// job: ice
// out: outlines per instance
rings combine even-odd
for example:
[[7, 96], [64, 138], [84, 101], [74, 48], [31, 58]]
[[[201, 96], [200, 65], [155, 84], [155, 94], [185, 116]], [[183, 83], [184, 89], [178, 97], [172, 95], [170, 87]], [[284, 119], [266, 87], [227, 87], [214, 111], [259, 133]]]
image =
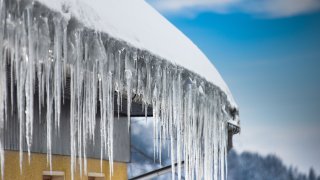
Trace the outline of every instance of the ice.
[[62, 82], [61, 77], [63, 76], [62, 71], [63, 66], [62, 65], [61, 60], [62, 62], [62, 58], [63, 42], [62, 44], [64, 31], [62, 28], [61, 21], [62, 21], [61, 17], [57, 17], [53, 19], [54, 21], [54, 64], [55, 62], [54, 69], [54, 97], [55, 113], [54, 118], [55, 116], [55, 129], [59, 129], [60, 124], [61, 104], [61, 89]]
[[[183, 174], [186, 179], [204, 179], [225, 180], [227, 176], [227, 122], [231, 118], [227, 111], [231, 106], [227, 95], [219, 88], [198, 75], [193, 73], [178, 65], [152, 54], [148, 51], [136, 48], [103, 32], [91, 30], [84, 26], [81, 22], [74, 18], [67, 18], [49, 10], [37, 3], [26, 4], [22, 7], [11, 5], [19, 1], [0, 0], [0, 116], [0, 159], [1, 175], [4, 176], [4, 128], [8, 112], [7, 106], [11, 103], [12, 107], [17, 107], [19, 124], [19, 148], [20, 170], [23, 174], [23, 154], [25, 143], [27, 148], [30, 162], [32, 153], [34, 108], [39, 108], [39, 114], [45, 113], [45, 118], [40, 120], [46, 124], [47, 138], [47, 160], [48, 166], [52, 171], [52, 135], [60, 135], [60, 121], [67, 120], [60, 117], [62, 105], [66, 100], [70, 99], [70, 157], [71, 179], [73, 180], [76, 172], [82, 175], [87, 175], [87, 145], [93, 143], [100, 143], [101, 167], [102, 171], [102, 160], [108, 157], [110, 166], [110, 178], [113, 174], [114, 152], [113, 144], [114, 121], [119, 120], [113, 117], [116, 110], [119, 116], [122, 107], [122, 103], [126, 101], [129, 129], [132, 102], [140, 103], [146, 114], [148, 107], [153, 106], [153, 117], [154, 159], [161, 161], [163, 146], [169, 146], [172, 165], [177, 163], [177, 168], [172, 167], [173, 179], [176, 172], [180, 180]], [[100, 142], [95, 142], [95, 128], [99, 129]], [[39, 107], [35, 107], [35, 100], [39, 101]], [[10, 2], [11, 6], [4, 4]]]
[[3, 45], [4, 45], [4, 29], [5, 31], [4, 24], [5, 8], [3, 0], [0, 0], [0, 159], [1, 177], [3, 180], [4, 174], [4, 163], [5, 159], [4, 154], [4, 132], [5, 118], [6, 108], [5, 106], [7, 105], [5, 100], [6, 96], [6, 83], [7, 85], [6, 80], [7, 79], [6, 72], [6, 64], [4, 60], [6, 52], [4, 52], [5, 48]]
[[31, 149], [33, 132], [33, 123], [34, 115], [33, 117], [34, 109], [33, 111], [34, 105], [34, 100], [35, 78], [35, 69], [34, 64], [35, 66], [34, 48], [35, 44], [34, 43], [34, 28], [33, 17], [31, 13], [33, 12], [31, 8], [27, 8], [26, 11], [27, 21], [27, 28], [28, 40], [27, 38], [28, 46], [28, 54], [26, 57], [26, 72], [27, 70], [26, 79], [25, 91], [26, 103], [26, 111], [25, 109], [26, 117], [26, 137], [28, 152], [28, 158], [30, 164]]
[[128, 58], [128, 53], [126, 53], [125, 58], [125, 67], [126, 65], [125, 72], [126, 86], [128, 87], [126, 88], [127, 94], [127, 106], [128, 110], [127, 108], [128, 124], [128, 130], [129, 132], [130, 125], [131, 119], [130, 121], [131, 107], [131, 98], [132, 100], [131, 92], [131, 88], [132, 72], [130, 66], [131, 66], [129, 56]]

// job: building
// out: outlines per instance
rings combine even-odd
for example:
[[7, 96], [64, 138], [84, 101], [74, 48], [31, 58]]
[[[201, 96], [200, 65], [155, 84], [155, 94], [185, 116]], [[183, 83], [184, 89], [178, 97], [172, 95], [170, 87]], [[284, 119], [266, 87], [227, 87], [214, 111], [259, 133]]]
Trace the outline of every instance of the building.
[[144, 1], [108, 0], [96, 0], [92, 2], [85, 0], [20, 0], [0, 0], [0, 161], [2, 179], [82, 179], [97, 179], [101, 178], [126, 179], [126, 165], [130, 160], [130, 116], [154, 116], [154, 148], [157, 153], [161, 153], [162, 139], [171, 138], [172, 165], [177, 163], [179, 175], [182, 164], [189, 177], [193, 176], [217, 179], [226, 177], [226, 156], [228, 145], [232, 146], [232, 135], [239, 131], [238, 109], [228, 88], [218, 72], [203, 53], [186, 37]]

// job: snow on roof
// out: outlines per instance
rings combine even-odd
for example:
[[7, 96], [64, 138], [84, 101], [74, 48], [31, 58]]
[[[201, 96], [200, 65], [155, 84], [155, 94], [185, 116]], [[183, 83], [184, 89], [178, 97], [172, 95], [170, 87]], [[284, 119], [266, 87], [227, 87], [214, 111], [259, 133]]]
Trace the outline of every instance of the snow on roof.
[[125, 41], [135, 47], [146, 50], [175, 64], [183, 67], [201, 76], [218, 87], [226, 94], [231, 106], [237, 108], [236, 104], [228, 87], [215, 67], [210, 61], [193, 42], [148, 4], [142, 0], [55, 0], [36, 0], [52, 9], [60, 12], [67, 17], [73, 16], [89, 28], [104, 32], [113, 37]]

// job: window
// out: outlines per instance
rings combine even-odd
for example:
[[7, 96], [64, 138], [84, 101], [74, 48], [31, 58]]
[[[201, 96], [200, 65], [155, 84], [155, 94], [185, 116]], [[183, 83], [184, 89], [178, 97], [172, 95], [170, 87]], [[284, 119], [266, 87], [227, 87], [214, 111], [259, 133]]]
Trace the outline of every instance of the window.
[[64, 176], [65, 178], [65, 176], [64, 172], [58, 171], [50, 171], [52, 172], [48, 171], [44, 171], [43, 174], [43, 178], [41, 179], [46, 180], [65, 180]]
[[102, 173], [96, 173], [90, 172], [92, 173], [88, 173], [88, 180], [105, 180], [105, 175]]

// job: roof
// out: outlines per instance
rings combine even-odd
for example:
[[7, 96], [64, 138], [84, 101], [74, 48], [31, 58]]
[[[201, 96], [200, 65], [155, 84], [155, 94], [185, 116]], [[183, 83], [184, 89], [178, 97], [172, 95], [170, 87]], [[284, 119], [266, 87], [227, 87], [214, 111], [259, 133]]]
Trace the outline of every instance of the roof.
[[92, 1], [86, 0], [37, 0], [55, 11], [61, 12], [66, 17], [74, 17], [89, 28], [104, 32], [115, 38], [126, 42], [134, 47], [149, 51], [149, 52], [162, 58], [172, 63], [183, 67], [199, 75], [220, 88], [225, 93], [232, 108], [238, 108], [228, 87], [215, 67], [199, 48], [187, 37], [179, 30], [153, 8], [143, 0], [96, 0]]
[[[115, 109], [118, 109], [118, 117], [123, 97], [127, 100], [127, 122], [129, 131], [132, 101], [141, 102], [141, 108], [148, 115], [148, 107], [152, 106], [154, 130], [154, 151], [161, 160], [162, 138], [175, 137], [178, 151], [185, 152], [183, 157], [177, 155], [178, 164], [181, 168], [181, 158], [188, 160], [190, 165], [185, 167], [189, 177], [198, 174], [200, 179], [204, 177], [208, 179], [213, 175], [215, 179], [226, 177], [226, 170], [227, 133], [231, 124], [239, 125], [238, 112], [230, 91], [218, 72], [205, 55], [185, 36], [158, 13], [142, 0], [97, 0], [89, 2], [89, 0], [33, 0], [19, 1], [4, 0], [0, 2], [0, 26], [3, 27], [0, 33], [0, 56], [0, 72], [4, 83], [9, 87], [0, 92], [0, 97], [6, 97], [9, 93], [12, 98], [1, 98], [0, 103], [0, 131], [7, 119], [7, 106], [16, 104], [20, 124], [26, 124], [19, 127], [19, 150], [21, 155], [26, 143], [30, 161], [34, 131], [33, 127], [36, 104], [39, 103], [39, 110], [46, 106], [47, 146], [48, 165], [52, 168], [52, 134], [53, 126], [59, 131], [61, 118], [62, 100], [66, 98], [63, 89], [70, 90], [70, 128], [71, 180], [77, 168], [76, 157], [87, 159], [86, 151], [82, 151], [94, 140], [95, 127], [100, 127], [101, 153], [110, 157], [109, 162], [111, 173], [113, 169], [114, 127]], [[3, 147], [1, 139], [9, 134], [0, 134], [0, 168], [3, 173], [4, 161]], [[23, 156], [20, 156], [20, 168], [22, 172]], [[37, 94], [38, 103], [32, 98]], [[171, 153], [174, 154], [173, 142]], [[215, 167], [216, 161], [221, 162]], [[82, 172], [82, 167], [80, 162], [80, 172]], [[172, 163], [175, 156], [171, 156]], [[21, 141], [24, 137], [27, 142]], [[213, 154], [208, 152], [214, 150]]]

